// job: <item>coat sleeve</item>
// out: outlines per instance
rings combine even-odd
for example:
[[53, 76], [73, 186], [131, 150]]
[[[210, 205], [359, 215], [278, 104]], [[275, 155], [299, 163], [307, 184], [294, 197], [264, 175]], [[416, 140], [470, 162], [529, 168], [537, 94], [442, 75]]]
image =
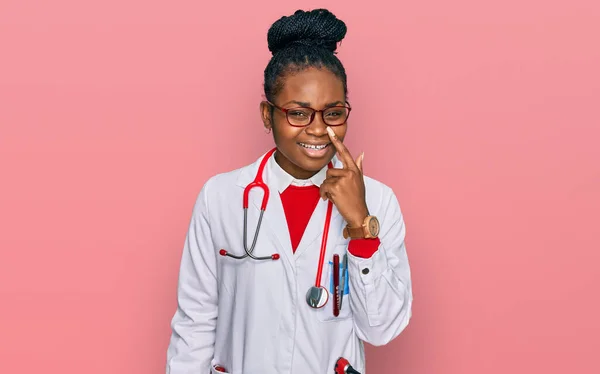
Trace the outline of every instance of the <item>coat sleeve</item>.
[[211, 237], [208, 206], [207, 185], [205, 185], [197, 198], [184, 244], [183, 252], [180, 265], [177, 292], [177, 308], [171, 323], [172, 334], [167, 352], [166, 374], [173, 374], [210, 373], [211, 360], [213, 359], [218, 301], [216, 267], [216, 254]]
[[400, 334], [408, 324], [412, 314], [412, 290], [410, 269], [405, 244], [405, 226], [400, 207], [395, 195], [391, 189], [387, 188], [387, 192], [381, 202], [382, 209], [378, 209], [378, 218], [380, 222], [380, 245], [370, 258], [361, 258], [348, 253], [348, 266], [350, 291], [349, 299], [352, 310], [356, 333], [361, 340], [376, 346], [385, 345]]

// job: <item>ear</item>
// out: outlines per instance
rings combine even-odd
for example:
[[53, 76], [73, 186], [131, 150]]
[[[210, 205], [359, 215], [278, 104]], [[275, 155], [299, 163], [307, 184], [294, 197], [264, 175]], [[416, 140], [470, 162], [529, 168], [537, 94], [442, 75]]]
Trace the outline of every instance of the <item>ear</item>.
[[260, 104], [260, 108], [261, 118], [263, 122], [265, 129], [270, 130], [272, 129], [272, 118], [271, 113], [272, 115], [271, 107], [266, 101], [262, 101]]

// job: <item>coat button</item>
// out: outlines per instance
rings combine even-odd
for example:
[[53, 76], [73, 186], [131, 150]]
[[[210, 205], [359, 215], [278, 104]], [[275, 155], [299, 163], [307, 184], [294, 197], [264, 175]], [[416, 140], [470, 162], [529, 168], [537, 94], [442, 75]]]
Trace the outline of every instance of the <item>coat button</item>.
[[368, 268], [364, 268], [362, 271], [363, 274], [368, 274], [369, 273], [369, 269]]

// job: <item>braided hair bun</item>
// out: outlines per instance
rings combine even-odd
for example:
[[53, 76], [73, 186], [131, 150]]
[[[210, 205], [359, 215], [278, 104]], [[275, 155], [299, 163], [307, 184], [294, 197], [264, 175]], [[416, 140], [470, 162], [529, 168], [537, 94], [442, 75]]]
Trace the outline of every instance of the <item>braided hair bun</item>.
[[297, 10], [292, 16], [285, 16], [276, 21], [269, 30], [267, 35], [268, 47], [273, 55], [287, 48], [301, 45], [309, 47], [319, 47], [324, 48], [333, 53], [337, 48], [337, 44], [345, 37], [347, 30], [345, 23], [339, 19], [327, 9], [317, 9], [310, 11]]
[[268, 31], [267, 38], [269, 50], [272, 52], [272, 56], [264, 71], [264, 88], [266, 99], [274, 103], [277, 96], [284, 86], [286, 77], [293, 73], [312, 67], [329, 70], [339, 78], [343, 85], [345, 94], [347, 94], [347, 79], [344, 67], [335, 53], [338, 43], [345, 37], [347, 30], [345, 23], [337, 18], [329, 11], [325, 9], [318, 9], [310, 11], [297, 10], [293, 15], [283, 17], [274, 22]]

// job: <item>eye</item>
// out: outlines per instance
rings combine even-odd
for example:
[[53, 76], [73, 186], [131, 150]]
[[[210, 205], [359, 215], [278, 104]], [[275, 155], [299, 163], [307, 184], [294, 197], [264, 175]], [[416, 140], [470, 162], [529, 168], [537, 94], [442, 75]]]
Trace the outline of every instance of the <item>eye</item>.
[[326, 117], [332, 118], [336, 118], [341, 117], [345, 115], [345, 110], [341, 109], [334, 109], [330, 110], [325, 113]]
[[308, 111], [304, 110], [299, 110], [296, 109], [288, 111], [288, 115], [294, 118], [303, 119], [307, 117], [309, 117], [310, 113]]

